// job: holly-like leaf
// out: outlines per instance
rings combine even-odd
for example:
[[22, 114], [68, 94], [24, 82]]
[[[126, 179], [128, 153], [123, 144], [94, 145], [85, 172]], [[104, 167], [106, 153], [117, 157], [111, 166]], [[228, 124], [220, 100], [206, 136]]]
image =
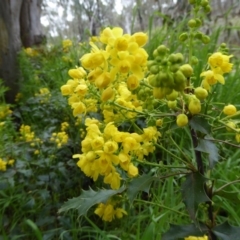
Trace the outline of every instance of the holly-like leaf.
[[227, 222], [224, 223], [213, 228], [213, 233], [221, 240], [235, 240], [240, 239], [240, 227], [232, 226]]
[[211, 130], [211, 127], [206, 119], [202, 117], [194, 116], [190, 121], [190, 123], [189, 123], [192, 129], [195, 129], [193, 130], [198, 131], [204, 134], [205, 134], [209, 135]]
[[151, 185], [154, 180], [157, 180], [157, 178], [152, 176], [146, 175], [142, 175], [142, 176], [135, 178], [132, 180], [128, 187], [127, 194], [130, 202], [134, 202], [133, 201], [139, 192], [142, 191], [149, 193], [149, 190]]
[[190, 224], [192, 225], [183, 225], [185, 226], [177, 225], [170, 225], [170, 229], [164, 234], [162, 236], [162, 240], [175, 240], [180, 238], [184, 238], [190, 236], [202, 237], [203, 236], [206, 234], [208, 229], [207, 228], [204, 224], [197, 224], [199, 225], [198, 227], [194, 224]]
[[102, 189], [104, 190], [95, 191], [91, 188], [87, 191], [83, 191], [83, 193], [78, 197], [71, 199], [64, 203], [62, 207], [60, 208], [58, 212], [61, 213], [61, 212], [65, 212], [71, 209], [76, 209], [79, 211], [79, 215], [81, 216], [86, 214], [89, 209], [90, 208], [96, 204], [100, 203], [104, 203], [112, 196], [123, 192], [126, 188], [127, 187], [123, 186], [120, 189], [116, 190], [108, 190]]
[[197, 210], [198, 204], [209, 201], [211, 201], [206, 194], [205, 190], [204, 189], [204, 184], [207, 179], [198, 172], [193, 172], [195, 173], [191, 173], [186, 176], [186, 180], [182, 185], [182, 192], [183, 200], [185, 204], [190, 216], [192, 220], [195, 220], [195, 215]]
[[[213, 168], [216, 163], [218, 162], [219, 158], [218, 149], [214, 142], [206, 139], [199, 139], [198, 141], [198, 145], [195, 149], [198, 151], [203, 152], [209, 154], [209, 164], [210, 168]], [[210, 136], [207, 137], [210, 138]]]
[[240, 200], [237, 195], [239, 194], [236, 192], [229, 192], [222, 190], [218, 192], [214, 192], [213, 195], [216, 195], [231, 201], [232, 202], [236, 204], [240, 205]]

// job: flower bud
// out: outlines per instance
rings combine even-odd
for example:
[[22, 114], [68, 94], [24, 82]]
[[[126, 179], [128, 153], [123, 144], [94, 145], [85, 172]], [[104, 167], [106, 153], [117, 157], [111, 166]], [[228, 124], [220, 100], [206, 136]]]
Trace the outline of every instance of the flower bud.
[[188, 39], [188, 35], [185, 31], [185, 33], [183, 33], [179, 36], [179, 40], [182, 42], [186, 41]]
[[159, 71], [159, 66], [157, 65], [153, 65], [149, 68], [151, 69], [149, 69], [151, 74], [157, 74]]
[[191, 28], [195, 28], [197, 25], [196, 20], [194, 19], [190, 19], [188, 22], [188, 26]]
[[186, 85], [186, 78], [183, 73], [180, 70], [175, 73], [174, 74], [174, 82], [175, 84], [174, 89], [177, 91], [183, 91], [185, 89]]
[[180, 69], [182, 73], [183, 73], [186, 78], [187, 78], [191, 77], [193, 73], [193, 69], [191, 65], [189, 64], [185, 64], [181, 66]]
[[158, 54], [162, 56], [163, 55], [164, 55], [168, 52], [168, 48], [164, 45], [159, 45], [161, 46], [158, 46], [157, 50]]
[[154, 98], [159, 99], [163, 99], [165, 97], [165, 93], [163, 89], [162, 88], [158, 88], [154, 87], [153, 90], [153, 94]]
[[172, 101], [176, 100], [178, 96], [178, 92], [174, 90], [170, 93], [171, 94], [166, 95], [166, 99]]
[[179, 114], [177, 117], [177, 118], [176, 122], [179, 127], [183, 127], [187, 125], [188, 123], [188, 119], [187, 115], [183, 114]]
[[203, 35], [201, 40], [203, 40], [201, 41], [205, 44], [208, 44], [210, 41], [210, 37], [206, 35]]
[[226, 115], [231, 116], [229, 115], [234, 115], [237, 111], [236, 107], [234, 105], [228, 104], [230, 105], [225, 106], [223, 110], [223, 113]]
[[194, 91], [195, 96], [200, 100], [204, 100], [208, 95], [208, 91], [205, 89], [201, 87], [197, 87]]
[[156, 126], [157, 126], [161, 127], [163, 124], [163, 119], [157, 119], [156, 122]]
[[189, 112], [193, 115], [198, 114], [201, 110], [201, 105], [200, 100], [194, 97], [195, 98], [191, 98], [189, 103], [188, 108]]
[[175, 100], [173, 101], [168, 101], [167, 104], [170, 109], [176, 109], [177, 105], [177, 101]]
[[110, 99], [114, 96], [114, 92], [112, 88], [113, 87], [109, 87], [105, 89], [104, 89], [101, 96], [101, 100], [104, 102], [105, 102]]
[[235, 130], [232, 130], [236, 128], [236, 124], [234, 122], [230, 121], [227, 123], [227, 125], [226, 130], [230, 132], [234, 131]]
[[209, 5], [209, 1], [207, 0], [201, 0], [200, 6], [201, 5], [203, 7], [207, 7], [205, 6]]

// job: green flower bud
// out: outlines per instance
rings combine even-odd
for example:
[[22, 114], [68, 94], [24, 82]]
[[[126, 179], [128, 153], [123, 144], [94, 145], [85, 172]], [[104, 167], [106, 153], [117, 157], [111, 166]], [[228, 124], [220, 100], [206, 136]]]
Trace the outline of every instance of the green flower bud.
[[209, 5], [209, 1], [207, 0], [201, 0], [200, 6], [201, 5], [203, 7], [207, 7], [205, 6]]
[[177, 53], [175, 54], [176, 60], [177, 63], [182, 63], [184, 59], [184, 57], [182, 53]]
[[173, 90], [172, 88], [167, 87], [163, 87], [162, 89], [165, 95], [165, 96], [171, 94]]
[[201, 19], [197, 18], [195, 19], [196, 23], [196, 27], [198, 27], [202, 26], [202, 23]]
[[197, 65], [199, 61], [197, 57], [196, 56], [192, 56], [190, 62], [191, 65]]
[[158, 65], [154, 65], [149, 68], [151, 69], [149, 69], [151, 74], [157, 74], [159, 71], [159, 66]]
[[170, 67], [170, 71], [174, 73], [174, 72], [178, 71], [180, 66], [178, 66], [180, 65], [176, 63], [176, 64], [171, 65]]
[[186, 41], [188, 39], [188, 35], [185, 31], [185, 33], [183, 33], [179, 36], [179, 40], [182, 42]]
[[204, 12], [206, 13], [210, 13], [211, 11], [211, 7], [212, 6], [208, 5], [204, 7]]
[[159, 56], [157, 49], [156, 48], [153, 52], [153, 57], [155, 58]]
[[197, 87], [194, 91], [195, 96], [200, 100], [204, 100], [208, 95], [208, 91], [205, 89], [201, 87]]
[[195, 28], [197, 25], [196, 20], [194, 19], [190, 19], [188, 22], [188, 26], [191, 28]]
[[177, 101], [175, 100], [173, 101], [168, 101], [167, 104], [170, 109], [176, 109], [177, 107]]
[[162, 88], [158, 88], [154, 87], [153, 90], [153, 94], [154, 98], [159, 99], [163, 99], [165, 97], [165, 93]]
[[189, 64], [185, 64], [181, 66], [180, 69], [182, 73], [183, 73], [186, 78], [187, 78], [191, 77], [193, 73], [193, 69], [191, 65]]
[[165, 55], [168, 51], [168, 49], [165, 45], [161, 45], [157, 47], [157, 51], [159, 55]]
[[183, 73], [180, 70], [175, 73], [174, 74], [174, 82], [175, 84], [174, 89], [177, 91], [183, 91], [185, 89], [186, 85], [186, 78]]
[[201, 41], [205, 44], [208, 44], [210, 41], [210, 37], [206, 35], [203, 35], [201, 40], [203, 40]]
[[195, 33], [194, 38], [200, 40], [202, 40], [203, 33], [198, 31], [198, 32]]
[[178, 92], [174, 90], [170, 93], [171, 94], [166, 95], [166, 99], [170, 101], [172, 101], [176, 100], [178, 96]]
[[147, 65], [148, 69], [152, 68], [150, 67], [156, 64], [155, 61], [151, 60], [150, 59], [147, 63]]
[[151, 75], [148, 77], [148, 81], [151, 86], [155, 87], [156, 77], [156, 75]]

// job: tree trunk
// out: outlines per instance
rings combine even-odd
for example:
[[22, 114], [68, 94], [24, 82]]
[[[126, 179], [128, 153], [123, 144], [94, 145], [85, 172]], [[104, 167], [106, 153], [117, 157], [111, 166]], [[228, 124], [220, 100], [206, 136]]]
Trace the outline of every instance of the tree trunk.
[[[42, 0], [0, 0], [0, 79], [3, 79], [4, 83], [10, 90], [6, 93], [6, 101], [10, 103], [14, 102], [15, 97], [19, 90], [18, 82], [19, 78], [19, 70], [18, 66], [17, 55], [20, 50], [22, 45], [21, 38], [25, 47], [28, 47], [42, 42], [43, 38], [41, 34], [40, 21], [41, 6]], [[19, 23], [21, 18], [21, 24]]]
[[24, 0], [22, 4], [21, 11], [20, 21], [21, 31], [21, 37], [22, 43], [24, 47], [28, 47], [41, 44], [44, 38], [41, 31], [41, 25], [40, 20], [41, 10], [42, 0]]
[[0, 35], [0, 78], [4, 80], [5, 85], [10, 89], [6, 94], [6, 101], [11, 103], [15, 102], [14, 101], [15, 96], [18, 91], [18, 83], [17, 85], [19, 73], [18, 69], [17, 56], [18, 51], [21, 49], [20, 32], [20, 26], [19, 22], [21, 6], [22, 4], [22, 0], [0, 0], [0, 28], [1, 26]]

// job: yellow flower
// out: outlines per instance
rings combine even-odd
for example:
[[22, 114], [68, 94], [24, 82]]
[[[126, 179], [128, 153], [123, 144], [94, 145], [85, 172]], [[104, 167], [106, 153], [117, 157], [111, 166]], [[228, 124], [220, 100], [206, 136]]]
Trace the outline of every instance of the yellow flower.
[[148, 37], [147, 34], [146, 34], [142, 32], [138, 32], [132, 35], [132, 36], [137, 43], [139, 47], [140, 47], [144, 46], [147, 42], [148, 41]]
[[106, 221], [111, 222], [113, 220], [114, 216], [114, 210], [113, 205], [109, 204], [107, 204], [104, 210], [104, 212], [102, 218], [105, 222]]
[[208, 240], [208, 238], [205, 234], [203, 237], [200, 237], [190, 236], [184, 239], [187, 240]]
[[85, 77], [86, 75], [86, 71], [81, 67], [75, 69], [71, 69], [68, 71], [68, 75], [74, 79], [80, 79]]
[[69, 95], [73, 93], [73, 89], [70, 85], [66, 84], [66, 85], [61, 86], [61, 92], [63, 96], [65, 96]]
[[223, 54], [220, 52], [216, 52], [209, 57], [208, 62], [212, 70], [213, 71], [218, 74], [220, 74], [229, 73], [232, 69], [233, 64], [231, 63], [229, 63], [230, 58], [234, 56], [232, 55], [228, 56]]
[[124, 214], [127, 215], [127, 213], [124, 209], [120, 208], [117, 208], [115, 211], [115, 215], [118, 219], [122, 218]]
[[37, 56], [39, 54], [37, 50], [31, 48], [27, 48], [23, 50], [25, 51], [25, 52], [28, 56], [33, 57]]
[[66, 39], [62, 41], [62, 47], [65, 49], [67, 49], [72, 46], [72, 41], [70, 39]]
[[205, 71], [201, 73], [200, 77], [204, 77], [204, 78], [202, 82], [202, 87], [206, 89], [206, 90], [210, 90], [210, 86], [216, 84], [218, 82], [222, 84], [225, 84], [225, 80], [223, 76], [222, 75], [211, 70], [207, 70], [209, 71]]
[[7, 164], [11, 166], [14, 166], [12, 165], [16, 162], [15, 161], [14, 159], [9, 159], [11, 160], [8, 160]]
[[138, 168], [131, 163], [130, 164], [128, 170], [128, 174], [130, 177], [134, 177], [138, 175]]
[[77, 102], [72, 104], [73, 112], [73, 116], [75, 117], [80, 114], [85, 113], [86, 109], [86, 107], [84, 103], [80, 102]]
[[7, 167], [6, 169], [7, 162], [2, 160], [0, 157], [0, 171], [6, 171]]
[[118, 149], [118, 145], [117, 142], [109, 140], [110, 141], [107, 141], [104, 145], [104, 152], [109, 153], [113, 153]]
[[104, 183], [106, 183], [110, 184], [111, 188], [114, 189], [119, 189], [120, 187], [120, 178], [121, 180], [119, 173], [116, 172], [116, 171], [112, 171], [114, 172], [108, 174], [108, 175], [104, 177]]
[[137, 88], [139, 85], [139, 79], [134, 75], [130, 75], [127, 79], [127, 85], [129, 90], [133, 90]]

